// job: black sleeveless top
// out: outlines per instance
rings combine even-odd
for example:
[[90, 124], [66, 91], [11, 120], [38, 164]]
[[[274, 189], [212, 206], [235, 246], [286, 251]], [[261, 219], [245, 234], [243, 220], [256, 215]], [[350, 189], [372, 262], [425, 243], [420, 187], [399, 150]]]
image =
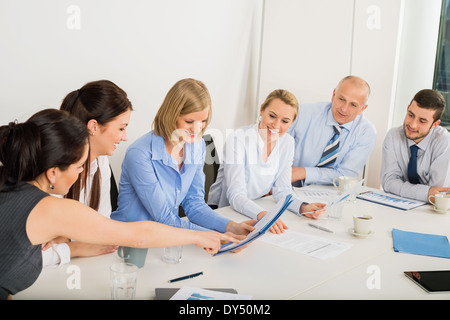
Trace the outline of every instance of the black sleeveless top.
[[6, 299], [9, 294], [14, 294], [32, 285], [38, 277], [42, 269], [42, 260], [41, 245], [32, 245], [30, 242], [26, 233], [26, 222], [29, 215], [38, 202], [49, 195], [32, 185], [24, 182], [14, 189], [7, 191], [5, 188], [0, 191], [0, 299]]

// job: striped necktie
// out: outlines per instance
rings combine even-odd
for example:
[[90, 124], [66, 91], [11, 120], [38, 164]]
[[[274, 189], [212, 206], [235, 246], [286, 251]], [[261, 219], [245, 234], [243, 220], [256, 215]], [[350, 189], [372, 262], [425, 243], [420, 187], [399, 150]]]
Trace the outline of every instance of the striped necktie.
[[418, 177], [417, 168], [417, 158], [418, 146], [413, 144], [410, 148], [411, 153], [407, 171], [408, 177], [409, 182], [413, 184], [420, 184], [419, 175]]
[[334, 129], [335, 133], [331, 139], [328, 143], [324, 150], [321, 158], [317, 167], [328, 167], [333, 165], [336, 160], [339, 149], [339, 139], [341, 131], [341, 127], [335, 124]]

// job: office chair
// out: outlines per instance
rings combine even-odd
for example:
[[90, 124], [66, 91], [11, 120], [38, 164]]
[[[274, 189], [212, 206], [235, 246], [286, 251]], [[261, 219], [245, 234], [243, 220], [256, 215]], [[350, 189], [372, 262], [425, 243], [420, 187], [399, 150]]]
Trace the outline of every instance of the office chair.
[[[205, 176], [205, 184], [204, 188], [205, 192], [205, 202], [207, 201], [210, 187], [216, 180], [220, 164], [218, 154], [215, 146], [214, 141], [211, 135], [208, 134], [203, 136], [206, 146], [206, 150], [205, 161], [203, 169]], [[179, 207], [179, 216], [184, 218], [185, 214], [181, 205]]]
[[111, 212], [115, 211], [117, 208], [118, 194], [118, 190], [115, 178], [111, 166], [110, 167], [111, 172], [110, 183], [110, 195], [111, 207], [112, 211]]

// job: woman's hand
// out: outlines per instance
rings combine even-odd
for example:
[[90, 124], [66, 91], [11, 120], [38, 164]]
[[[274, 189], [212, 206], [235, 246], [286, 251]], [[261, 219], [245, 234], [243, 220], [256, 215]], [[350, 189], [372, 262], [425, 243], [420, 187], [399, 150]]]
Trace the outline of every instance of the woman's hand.
[[42, 244], [42, 251], [46, 251], [48, 249], [53, 246], [53, 244], [65, 243], [69, 243], [71, 240], [65, 237], [57, 237], [53, 239], [46, 243]]
[[316, 219], [318, 219], [322, 213], [323, 214], [327, 210], [323, 208], [327, 205], [323, 203], [313, 203], [309, 204], [303, 203], [300, 208], [300, 212], [301, 214], [305, 213], [304, 215], [309, 218]]
[[[288, 229], [288, 228], [284, 222], [280, 219], [278, 219], [271, 227], [269, 230], [271, 232], [275, 234], [280, 234], [284, 233], [284, 230]], [[259, 220], [268, 212], [264, 211], [263, 211], [258, 214], [258, 220]]]
[[245, 239], [245, 235], [236, 235], [229, 232], [225, 233], [221, 233], [213, 231], [195, 231], [197, 238], [194, 245], [204, 248], [205, 251], [211, 254], [217, 253], [220, 249], [222, 244], [231, 242], [238, 243], [242, 240]]
[[239, 223], [232, 221], [231, 221], [227, 224], [226, 231], [232, 233], [236, 235], [242, 235], [246, 236], [247, 235], [254, 230], [254, 229], [253, 225], [258, 221], [253, 219], [249, 220]]

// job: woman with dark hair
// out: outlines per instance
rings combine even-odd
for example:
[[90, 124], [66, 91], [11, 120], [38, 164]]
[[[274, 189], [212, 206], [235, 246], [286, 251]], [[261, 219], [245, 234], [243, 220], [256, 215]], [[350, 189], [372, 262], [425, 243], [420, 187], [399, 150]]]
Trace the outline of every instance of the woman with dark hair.
[[130, 119], [130, 114], [133, 109], [125, 91], [112, 82], [107, 80], [88, 82], [83, 87], [68, 94], [62, 102], [60, 109], [68, 112], [76, 117], [87, 126], [89, 133], [89, 156], [85, 166], [85, 174], [81, 175], [69, 192], [66, 197], [79, 200], [108, 217], [111, 212], [109, 193], [109, 186], [110, 170], [107, 156], [111, 156], [119, 143], [127, 140], [126, 129]]
[[[132, 105], [127, 96], [126, 92], [109, 80], [100, 80], [87, 83], [82, 87], [69, 93], [62, 102], [60, 109], [68, 112], [76, 117], [87, 126], [89, 133], [89, 154], [82, 173], [69, 191], [66, 197], [80, 202], [89, 206], [103, 215], [109, 218], [112, 210], [110, 192], [111, 171], [108, 156], [111, 156], [119, 143], [128, 139], [126, 129], [130, 120]], [[115, 246], [95, 245], [67, 239], [57, 239], [58, 243], [50, 243], [43, 246], [43, 258], [44, 266], [50, 266], [67, 263], [74, 257], [99, 255], [113, 252], [118, 248]]]
[[221, 242], [238, 241], [235, 237], [214, 232], [200, 232], [183, 229], [178, 229], [148, 221], [132, 223], [124, 223], [106, 218], [91, 208], [75, 200], [49, 196], [49, 194], [65, 195], [83, 170], [88, 154], [88, 131], [85, 125], [65, 112], [53, 109], [48, 109], [37, 113], [24, 123], [19, 124], [15, 123], [0, 127], [0, 234], [0, 299], [5, 299], [33, 284], [42, 270], [41, 244], [46, 243], [59, 236], [95, 244], [111, 244], [142, 248], [194, 244], [205, 249], [208, 253], [216, 253], [220, 248]]

